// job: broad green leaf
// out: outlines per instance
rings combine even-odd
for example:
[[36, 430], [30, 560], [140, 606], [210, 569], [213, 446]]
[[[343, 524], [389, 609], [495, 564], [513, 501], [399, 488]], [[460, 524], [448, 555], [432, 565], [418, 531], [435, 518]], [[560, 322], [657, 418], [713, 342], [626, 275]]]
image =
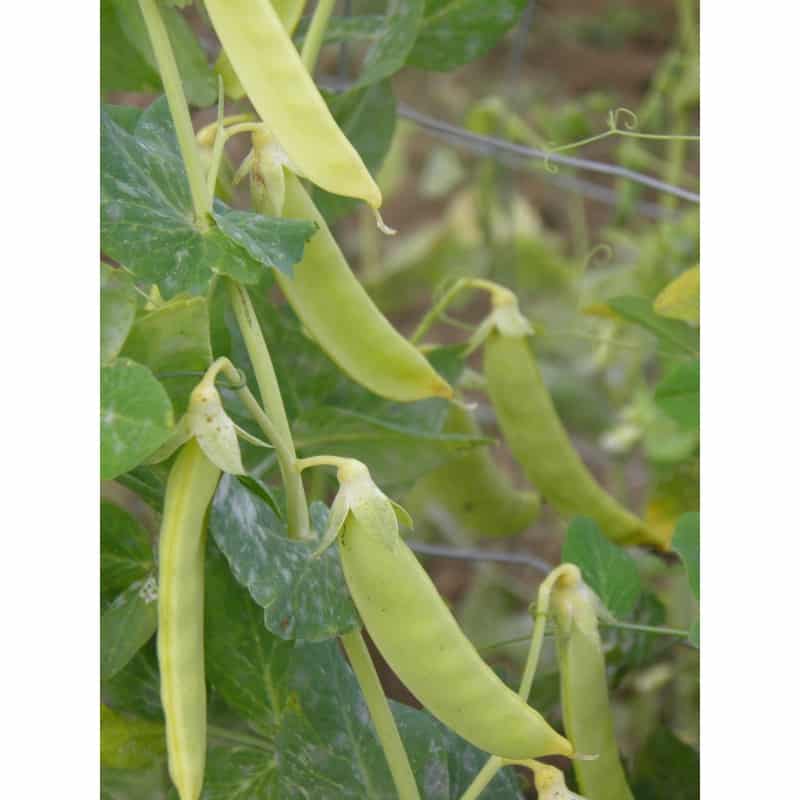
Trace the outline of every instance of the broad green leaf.
[[124, 270], [116, 269], [101, 263], [100, 272], [100, 317], [101, 321], [100, 342], [101, 364], [108, 364], [118, 355], [133, 324], [137, 305], [137, 298], [133, 280]]
[[164, 495], [168, 473], [168, 466], [164, 463], [153, 465], [142, 465], [118, 477], [117, 481], [127, 488], [136, 493], [138, 497], [153, 509], [160, 512], [163, 506]]
[[662, 316], [683, 321], [695, 325], [699, 324], [700, 318], [700, 274], [699, 265], [683, 272], [663, 289], [654, 300], [653, 307], [654, 311]]
[[673, 319], [664, 318], [653, 311], [651, 302], [644, 298], [626, 296], [609, 299], [607, 304], [614, 312], [628, 321], [638, 325], [656, 336], [664, 353], [679, 355], [699, 356], [699, 331], [682, 321]]
[[148, 769], [115, 769], [101, 765], [100, 775], [101, 787], [100, 800], [130, 800], [134, 798], [148, 798], [148, 800], [174, 800], [173, 796], [168, 794], [171, 790], [171, 782], [169, 778], [164, 757], [161, 762], [156, 763]]
[[125, 667], [131, 659], [155, 633], [158, 621], [157, 600], [157, 587], [155, 577], [151, 576], [145, 580], [134, 583], [112, 603], [111, 607], [104, 612], [101, 619], [101, 680], [110, 679]]
[[264, 735], [272, 735], [277, 726], [288, 696], [284, 681], [293, 645], [269, 632], [264, 625], [264, 611], [234, 578], [228, 563], [214, 543], [210, 541], [207, 552], [206, 569], [205, 643], [207, 679], [228, 705]]
[[700, 598], [700, 516], [698, 512], [690, 512], [682, 515], [678, 520], [672, 542], [672, 547], [679, 555], [684, 564], [691, 589], [698, 602]]
[[190, 392], [199, 382], [202, 375], [187, 375], [178, 373], [194, 372], [201, 373], [207, 369], [212, 360], [208, 303], [205, 297], [176, 298], [137, 319], [121, 354], [149, 367], [159, 378], [171, 397], [176, 416], [181, 416], [186, 410]]
[[[138, 3], [133, 0], [101, 0], [101, 88], [105, 91], [126, 91], [157, 92], [161, 90], [161, 81], [145, 24]], [[180, 13], [161, 3], [160, 12], [169, 36], [187, 99], [193, 105], [204, 107], [212, 105], [217, 97], [216, 78], [195, 35]]]
[[342, 573], [336, 548], [330, 548], [319, 558], [310, 558], [325, 530], [328, 510], [320, 503], [311, 504], [311, 514], [315, 537], [307, 541], [288, 540], [284, 525], [263, 500], [252, 493], [232, 476], [224, 475], [216, 492], [209, 519], [209, 529], [217, 545], [226, 558], [237, 581], [248, 589], [252, 597], [263, 609], [263, 620], [267, 629], [281, 638], [318, 641], [334, 637], [359, 626], [359, 619], [350, 599]]
[[133, 714], [152, 720], [163, 720], [163, 714], [160, 695], [160, 682], [155, 639], [152, 640], [140, 650], [136, 654], [124, 668], [112, 678], [102, 683], [102, 701], [116, 711]]
[[119, 358], [112, 365], [101, 368], [101, 405], [100, 412], [101, 434], [101, 478], [111, 479], [137, 466], [166, 440], [174, 423], [172, 406], [165, 390], [148, 368], [125, 358]]
[[114, 503], [105, 500], [101, 502], [100, 517], [100, 546], [101, 586], [103, 593], [116, 595], [135, 582], [144, 580], [154, 569], [154, 559], [148, 534], [135, 518], [128, 512]]
[[[117, 124], [105, 110], [101, 113], [101, 245], [106, 254], [126, 265], [140, 281], [157, 284], [163, 296], [169, 299], [180, 292], [205, 293], [213, 275], [223, 274], [245, 283], [257, 283], [265, 265], [284, 268], [300, 259], [305, 238], [310, 234], [309, 222], [278, 220], [247, 212], [236, 212], [237, 223], [231, 227], [239, 231], [244, 224], [241, 214], [251, 217], [250, 234], [273, 244], [260, 254], [270, 262], [259, 261], [214, 224], [204, 233], [196, 226], [189, 187], [165, 99], [161, 98], [143, 112], [133, 134]], [[217, 220], [228, 216], [227, 206], [216, 200], [214, 213]]]
[[[325, 98], [336, 121], [358, 152], [369, 171], [374, 175], [378, 172], [389, 150], [394, 133], [396, 120], [396, 105], [390, 82], [385, 81], [373, 85], [351, 89], [341, 94], [324, 93]], [[315, 186], [313, 194], [314, 201], [329, 224], [356, 208], [359, 202], [355, 199], [332, 194]]]
[[617, 618], [624, 618], [632, 611], [642, 591], [640, 576], [635, 562], [627, 552], [607, 539], [593, 520], [578, 516], [570, 522], [562, 550], [562, 562], [572, 563], [580, 568], [584, 581], [592, 588], [607, 609]]
[[120, 769], [144, 769], [162, 760], [166, 750], [165, 728], [163, 724], [140, 718], [124, 716], [115, 712], [105, 705], [101, 705], [101, 762], [103, 766]]
[[448, 71], [474, 60], [486, 54], [517, 22], [528, 0], [496, 0], [490, 4], [482, 0], [426, 0], [424, 18], [420, 32], [408, 59], [408, 64], [425, 70]]
[[672, 367], [655, 389], [654, 398], [656, 404], [667, 414], [675, 420], [684, 428], [690, 430], [698, 430], [700, 420], [700, 364], [698, 359], [690, 362], [679, 362]]
[[[207, 756], [202, 796], [204, 800], [270, 800], [292, 796], [279, 793], [279, 755], [266, 741], [263, 746], [225, 743], [221, 742], [215, 746], [210, 744]], [[322, 796], [315, 792], [309, 795], [306, 787], [306, 795], [313, 796], [315, 800]]]
[[649, 737], [637, 758], [633, 772], [632, 787], [636, 800], [700, 800], [700, 766], [698, 753], [691, 747], [680, 740], [667, 728], [659, 728]]

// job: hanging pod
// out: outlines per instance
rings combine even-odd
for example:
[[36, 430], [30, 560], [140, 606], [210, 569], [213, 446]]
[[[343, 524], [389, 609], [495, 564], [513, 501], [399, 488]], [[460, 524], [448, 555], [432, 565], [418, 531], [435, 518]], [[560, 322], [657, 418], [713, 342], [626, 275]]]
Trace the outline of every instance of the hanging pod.
[[531, 758], [548, 754], [573, 755], [573, 745], [547, 724], [543, 717], [503, 683], [468, 640], [422, 566], [399, 535], [398, 519], [408, 526], [412, 523], [406, 512], [387, 498], [373, 482], [365, 465], [354, 460], [322, 457], [301, 460], [300, 465], [337, 464], [340, 488], [332, 508], [328, 531], [319, 549], [324, 549], [338, 536], [343, 572], [354, 602], [375, 645], [404, 684], [431, 714], [479, 749], [507, 758]]
[[506, 442], [528, 478], [540, 492], [545, 501], [550, 502], [565, 516], [583, 514], [593, 518], [609, 538], [621, 544], [641, 544], [667, 549], [668, 543], [662, 534], [649, 528], [643, 520], [627, 510], [598, 484], [575, 450], [560, 420], [527, 340], [531, 332], [530, 324], [519, 312], [516, 298], [508, 289], [492, 294], [493, 311], [481, 327], [481, 335], [485, 337], [483, 348], [483, 367], [488, 391]]

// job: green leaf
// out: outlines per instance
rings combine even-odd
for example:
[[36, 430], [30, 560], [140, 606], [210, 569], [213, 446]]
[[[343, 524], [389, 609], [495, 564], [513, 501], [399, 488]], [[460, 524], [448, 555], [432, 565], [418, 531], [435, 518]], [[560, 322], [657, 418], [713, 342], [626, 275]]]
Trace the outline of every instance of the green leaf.
[[658, 385], [655, 390], [654, 397], [655, 403], [667, 414], [688, 430], [698, 430], [700, 420], [700, 364], [698, 359], [690, 362], [680, 362], [674, 365]]
[[112, 365], [101, 368], [101, 479], [111, 479], [137, 466], [166, 440], [174, 423], [172, 407], [167, 393], [148, 368], [125, 358], [119, 358]]
[[145, 769], [162, 760], [166, 751], [165, 729], [163, 724], [139, 718], [124, 716], [101, 704], [101, 764], [106, 767], [121, 769]]
[[[168, 299], [181, 292], [205, 294], [213, 275], [222, 273], [248, 285], [257, 282], [265, 266], [285, 266], [298, 261], [310, 226], [304, 221], [276, 220], [247, 212], [235, 212], [253, 217], [250, 227], [251, 239], [260, 231], [263, 261], [258, 260], [214, 224], [204, 233], [196, 227], [188, 182], [178, 148], [166, 100], [162, 97], [143, 112], [132, 134], [120, 126], [104, 108], [101, 117], [101, 245], [106, 255], [126, 265], [140, 281], [157, 284], [163, 296]], [[228, 216], [227, 206], [216, 200], [214, 213], [217, 221]], [[231, 229], [240, 230], [244, 224], [241, 216]], [[264, 242], [272, 242], [269, 249]]]
[[104, 594], [117, 594], [135, 582], [144, 580], [154, 569], [154, 560], [148, 534], [132, 515], [114, 503], [105, 500], [101, 502], [100, 517], [100, 542], [101, 588]]
[[408, 64], [425, 70], [448, 71], [474, 60], [486, 54], [517, 22], [528, 0], [496, 0], [490, 4], [482, 0], [426, 0], [423, 25], [408, 59]]
[[109, 364], [119, 353], [134, 322], [137, 304], [137, 296], [132, 278], [124, 270], [116, 269], [101, 263], [100, 272], [100, 307], [101, 329], [100, 344], [101, 364]]
[[266, 735], [272, 735], [277, 726], [288, 696], [285, 686], [285, 674], [288, 667], [292, 645], [270, 633], [264, 626], [264, 612], [232, 575], [228, 563], [215, 545], [210, 541], [207, 552], [206, 569], [205, 642], [207, 679], [229, 706], [258, 730]]
[[311, 541], [288, 540], [284, 525], [267, 505], [232, 476], [224, 475], [216, 492], [209, 519], [209, 529], [217, 545], [228, 561], [237, 581], [247, 588], [254, 600], [264, 609], [263, 617], [266, 628], [283, 639], [324, 640], [358, 627], [360, 623], [343, 578], [337, 550], [331, 547], [319, 558], [310, 558], [326, 529], [327, 509], [320, 503], [313, 504], [310, 509], [315, 536]]
[[168, 472], [168, 468], [165, 463], [154, 465], [142, 465], [118, 477], [117, 481], [127, 488], [136, 493], [139, 498], [153, 509], [160, 512], [162, 508]]
[[700, 622], [699, 618], [694, 621], [690, 627], [688, 639], [695, 647], [700, 648]]
[[607, 609], [617, 618], [624, 618], [632, 611], [641, 593], [641, 581], [635, 561], [626, 551], [608, 540], [594, 521], [585, 517], [576, 517], [570, 522], [562, 551], [562, 561], [572, 563], [580, 568], [584, 581], [593, 589]]
[[157, 591], [155, 577], [151, 576], [145, 580], [134, 583], [103, 613], [101, 620], [101, 680], [110, 679], [126, 666], [132, 658], [155, 633], [158, 621], [157, 601]]
[[667, 285], [654, 300], [653, 307], [654, 311], [662, 316], [681, 320], [696, 325], [700, 322], [700, 274], [699, 265], [685, 271]]
[[607, 304], [620, 316], [628, 321], [638, 325], [656, 336], [663, 352], [669, 354], [699, 356], [699, 331], [682, 321], [662, 317], [653, 311], [651, 302], [643, 298], [626, 296], [609, 299]]
[[[376, 176], [390, 148], [396, 124], [396, 105], [390, 82], [386, 81], [372, 85], [338, 94], [323, 92], [324, 96], [337, 123], [358, 152], [369, 171]], [[315, 186], [313, 200], [329, 224], [334, 222], [357, 207], [359, 202], [354, 199], [332, 194]]]
[[698, 512], [689, 512], [681, 515], [677, 522], [672, 542], [672, 547], [679, 555], [684, 564], [691, 589], [698, 602], [700, 598], [700, 516]]
[[173, 373], [190, 372], [205, 372], [213, 359], [211, 347], [208, 303], [205, 297], [176, 298], [137, 319], [122, 351], [123, 355], [145, 365], [159, 377], [171, 398], [176, 415], [180, 416], [187, 410], [189, 394], [203, 376], [178, 375]]
[[700, 774], [699, 755], [694, 749], [680, 740], [668, 728], [659, 728], [649, 737], [637, 758], [633, 773], [632, 788], [636, 800], [700, 800]]
[[[138, 3], [131, 0], [101, 0], [101, 90], [109, 91], [157, 92], [161, 90], [161, 81], [145, 24]], [[160, 13], [170, 39], [187, 99], [193, 105], [204, 107], [212, 105], [217, 97], [216, 78], [203, 50], [191, 28], [181, 14], [164, 4], [160, 4]]]
[[160, 683], [155, 638], [139, 650], [126, 666], [112, 678], [102, 683], [102, 692], [103, 702], [118, 711], [132, 714], [154, 720], [163, 720], [163, 714], [160, 695]]

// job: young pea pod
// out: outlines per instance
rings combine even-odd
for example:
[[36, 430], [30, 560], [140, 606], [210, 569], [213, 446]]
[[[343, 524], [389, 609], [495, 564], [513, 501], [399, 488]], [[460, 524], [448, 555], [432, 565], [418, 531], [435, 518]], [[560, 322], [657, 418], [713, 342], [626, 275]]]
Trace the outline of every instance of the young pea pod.
[[[502, 682], [467, 639], [423, 568], [398, 533], [398, 519], [409, 525], [407, 513], [390, 501], [373, 483], [366, 467], [355, 460], [339, 460], [340, 489], [332, 509], [329, 529], [323, 547], [339, 534], [342, 567], [352, 598], [377, 648], [404, 684], [434, 716], [476, 747], [506, 758], [530, 758], [547, 754], [573, 755], [573, 745], [548, 725], [544, 718]], [[330, 463], [319, 459], [307, 459], [308, 463]]]
[[203, 631], [205, 529], [205, 516], [221, 473], [207, 457], [193, 437], [181, 449], [171, 469], [167, 483], [159, 546], [158, 651], [161, 681], [161, 699], [165, 717], [169, 773], [181, 800], [198, 800], [202, 788], [206, 754], [206, 696]]
[[279, 15], [268, 0], [206, 0], [205, 6], [233, 69], [259, 115], [282, 147], [294, 169], [315, 184], [332, 193], [363, 199], [376, 210], [382, 203], [381, 192], [355, 149], [339, 127], [305, 67]]
[[633, 800], [620, 759], [613, 728], [613, 722], [607, 686], [605, 665], [596, 612], [597, 600], [589, 588], [579, 579], [566, 575], [556, 583], [551, 599], [557, 631], [557, 642], [561, 689], [562, 712], [567, 733], [579, 754], [586, 757], [573, 762], [580, 791], [592, 800]]
[[319, 228], [306, 245], [301, 262], [295, 265], [292, 279], [276, 271], [275, 276], [288, 301], [310, 334], [345, 373], [370, 390], [383, 397], [402, 402], [409, 402], [433, 396], [451, 398], [453, 389], [436, 372], [422, 354], [392, 327], [354, 276], [323, 218], [295, 175], [286, 169], [283, 216], [290, 219], [314, 220]]
[[[413, 516], [422, 515], [426, 508], [439, 507], [448, 513], [462, 530], [475, 537], [502, 537], [517, 534], [536, 519], [540, 510], [540, 501], [536, 492], [516, 490], [507, 480], [494, 462], [486, 447], [477, 447], [423, 476], [415, 485], [405, 501]], [[469, 411], [456, 404], [451, 404], [443, 432], [480, 436], [481, 432]]]
[[495, 307], [483, 331], [486, 335], [483, 354], [487, 386], [504, 438], [529, 479], [547, 500], [565, 515], [584, 514], [593, 518], [609, 538], [622, 544], [644, 544], [666, 549], [668, 545], [663, 536], [650, 528], [599, 486], [574, 449], [558, 415], [526, 338], [530, 331], [529, 323], [520, 315], [515, 297], [508, 291], [492, 297]]

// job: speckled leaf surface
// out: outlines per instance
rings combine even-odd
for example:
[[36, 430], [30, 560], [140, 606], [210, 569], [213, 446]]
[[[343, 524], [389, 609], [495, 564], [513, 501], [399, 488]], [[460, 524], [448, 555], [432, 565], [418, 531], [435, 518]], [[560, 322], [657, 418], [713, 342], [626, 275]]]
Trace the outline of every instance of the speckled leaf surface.
[[100, 412], [101, 434], [101, 479], [111, 479], [135, 467], [167, 439], [174, 422], [172, 406], [165, 390], [147, 367], [125, 358], [119, 358], [112, 365], [101, 368], [101, 405]]
[[359, 619], [349, 597], [336, 549], [332, 547], [317, 559], [310, 558], [327, 525], [327, 509], [320, 503], [311, 504], [311, 514], [315, 537], [310, 541], [296, 541], [287, 539], [284, 525], [264, 501], [231, 476], [225, 475], [220, 482], [210, 511], [209, 528], [215, 542], [228, 561], [238, 582], [247, 588], [253, 598], [264, 610], [264, 623], [267, 629], [281, 638], [320, 641], [358, 627]]
[[[105, 109], [101, 114], [101, 246], [107, 255], [127, 266], [140, 281], [157, 284], [166, 299], [180, 292], [204, 293], [214, 274], [223, 274], [245, 283], [256, 283], [265, 266], [284, 266], [299, 261], [305, 240], [309, 234], [309, 222], [277, 220], [246, 212], [236, 212], [250, 218], [250, 227], [261, 232], [261, 240], [273, 243], [270, 248], [263, 247], [259, 261], [215, 224], [203, 233], [196, 227], [188, 182], [177, 146], [166, 102], [163, 98], [156, 101], [140, 116], [133, 133], [120, 126]], [[215, 205], [215, 217], [227, 216], [227, 207], [219, 201]]]
[[483, 0], [426, 0], [422, 27], [408, 59], [410, 65], [427, 70], [448, 71], [483, 56], [516, 24], [528, 0], [498, 0], [488, 3]]
[[106, 264], [100, 264], [100, 342], [101, 364], [109, 364], [119, 353], [133, 325], [137, 306], [137, 298], [133, 280], [127, 273], [120, 269], [113, 268]]

